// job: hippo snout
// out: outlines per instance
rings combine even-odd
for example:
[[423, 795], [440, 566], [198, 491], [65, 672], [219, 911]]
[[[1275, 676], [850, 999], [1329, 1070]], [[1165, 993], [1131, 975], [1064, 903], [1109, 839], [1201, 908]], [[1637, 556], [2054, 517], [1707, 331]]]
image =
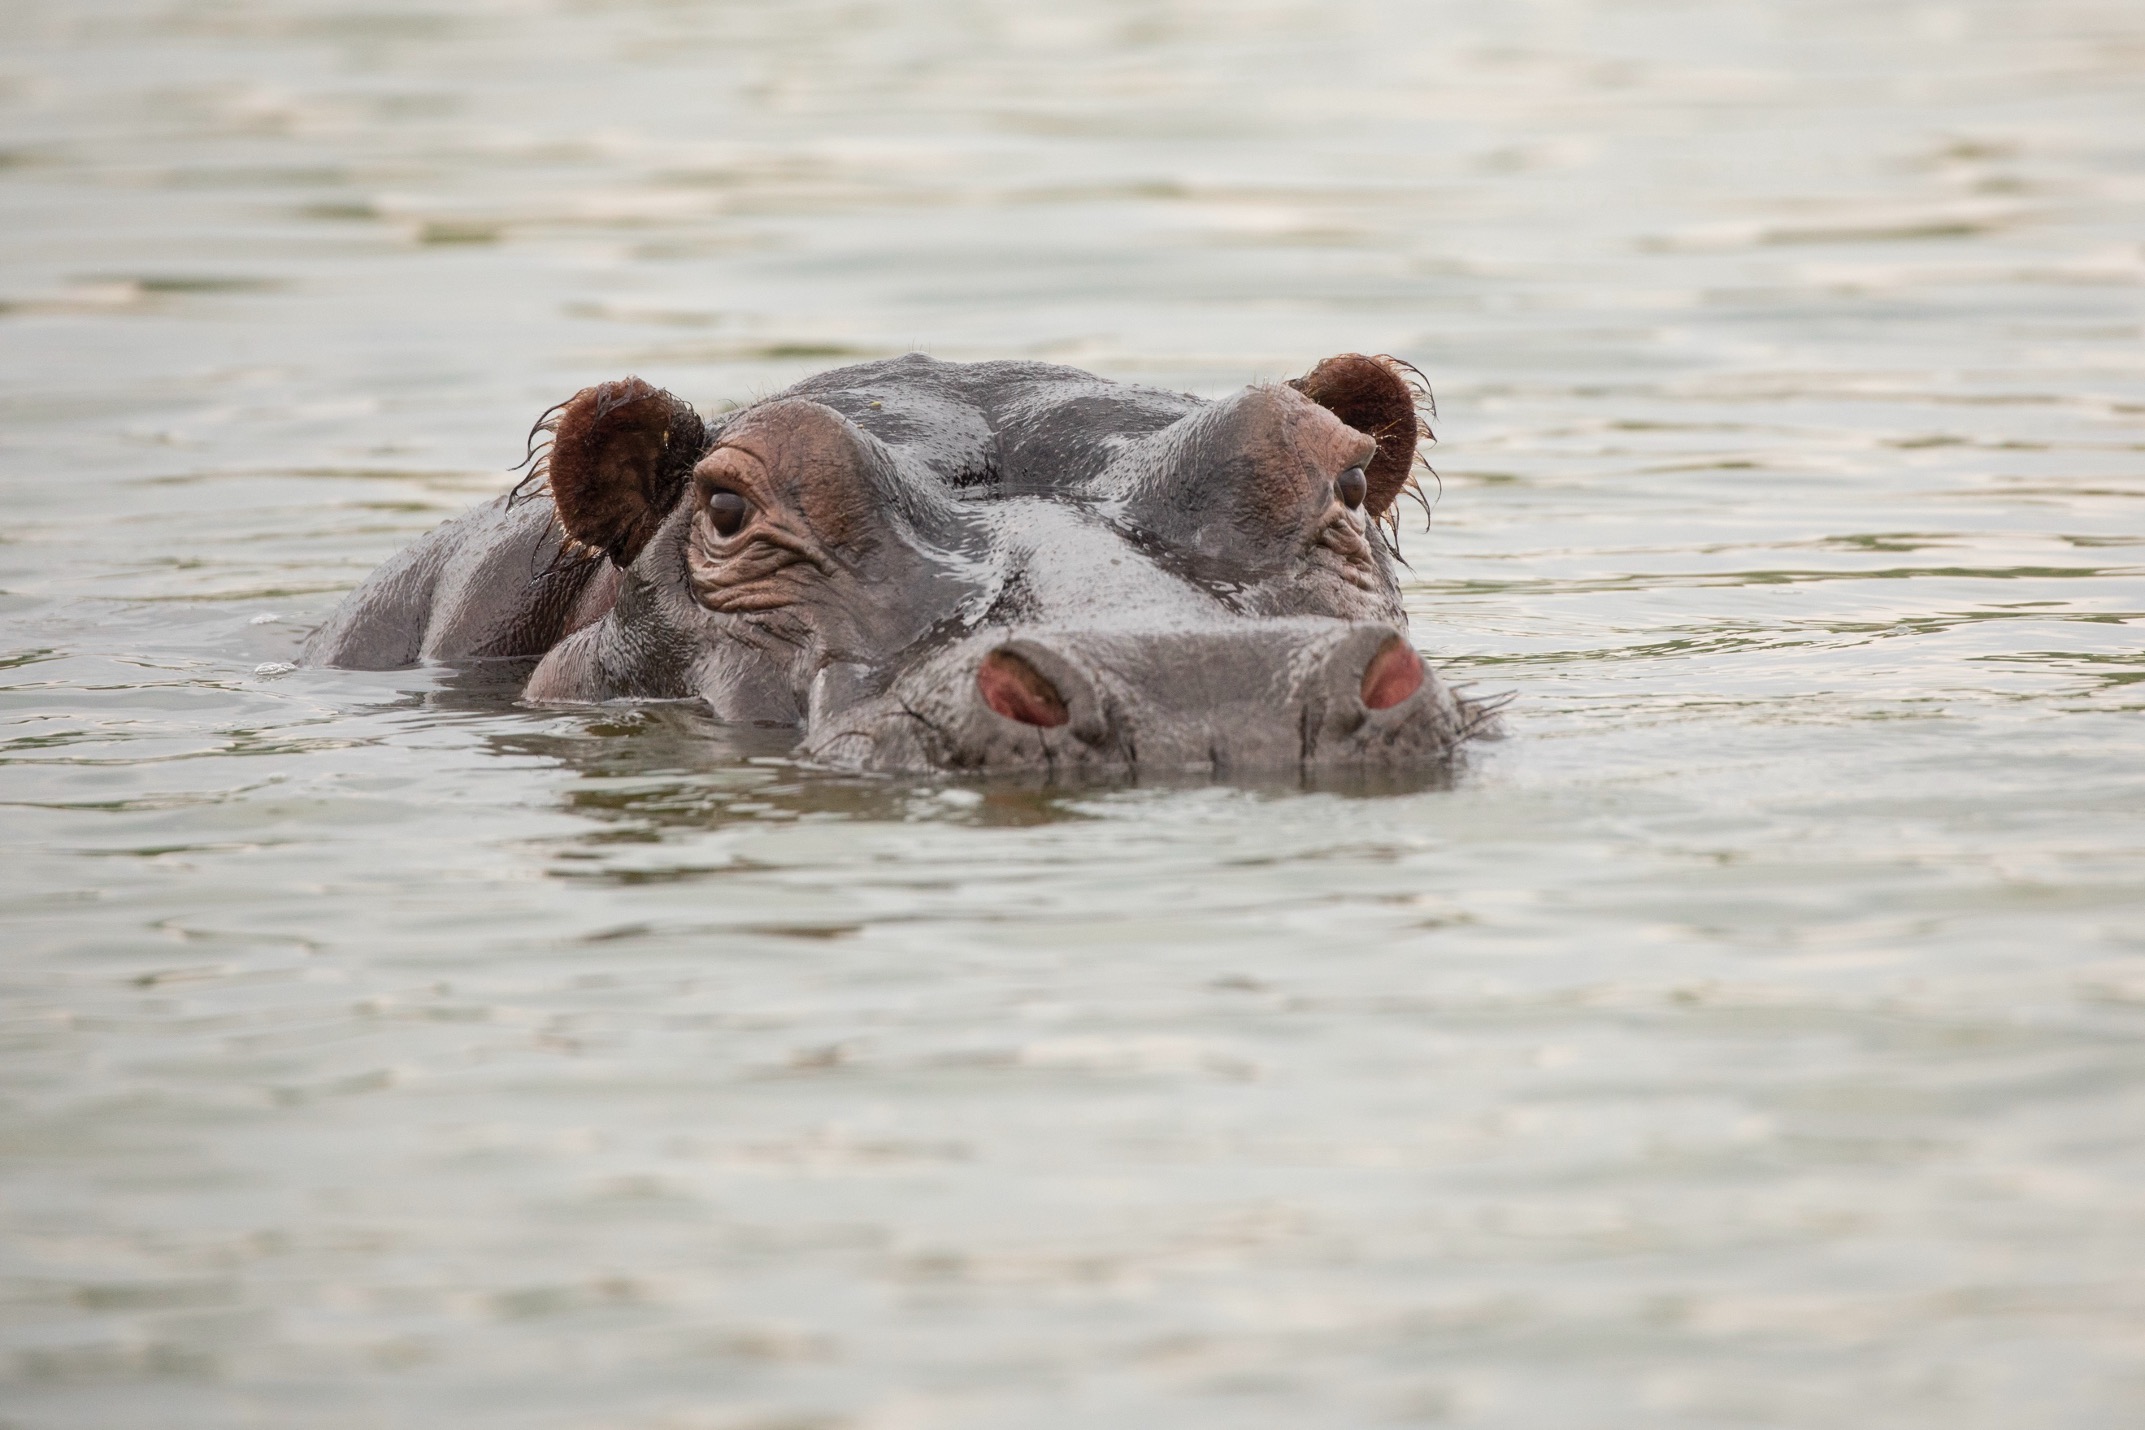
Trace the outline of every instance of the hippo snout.
[[983, 633], [944, 650], [899, 675], [885, 695], [839, 710], [814, 710], [805, 750], [831, 763], [879, 770], [1044, 771], [1055, 774], [1244, 773], [1301, 767], [1418, 765], [1445, 756], [1467, 734], [1465, 711], [1396, 626], [1299, 617], [1193, 630], [1015, 628]]

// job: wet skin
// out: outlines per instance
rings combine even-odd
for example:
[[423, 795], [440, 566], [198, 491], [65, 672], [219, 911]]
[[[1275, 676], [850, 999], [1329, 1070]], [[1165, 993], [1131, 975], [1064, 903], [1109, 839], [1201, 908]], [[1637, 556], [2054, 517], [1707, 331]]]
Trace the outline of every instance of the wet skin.
[[308, 662], [361, 669], [540, 657], [524, 693], [538, 703], [701, 698], [725, 721], [799, 726], [804, 757], [874, 770], [1046, 771], [1064, 775], [1420, 766], [1442, 761], [1490, 719], [1431, 672], [1411, 646], [1383, 520], [1409, 481], [1423, 429], [1404, 369], [1389, 360], [1343, 354], [1296, 381], [1208, 401], [1039, 363], [944, 363], [913, 355], [830, 371], [706, 425], [683, 401], [631, 378], [585, 390], [546, 417], [552, 442], [530, 484], [434, 531], [374, 573], [310, 640]]

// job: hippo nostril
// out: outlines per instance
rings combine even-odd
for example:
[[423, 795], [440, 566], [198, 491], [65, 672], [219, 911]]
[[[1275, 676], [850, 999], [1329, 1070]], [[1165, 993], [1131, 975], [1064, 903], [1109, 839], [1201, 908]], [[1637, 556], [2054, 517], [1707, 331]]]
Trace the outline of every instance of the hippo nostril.
[[990, 708], [1004, 717], [1033, 726], [1052, 728], [1068, 724], [1069, 714], [1065, 701], [1049, 680], [1029, 662], [1010, 650], [998, 649], [986, 656], [978, 668], [977, 687]]
[[1374, 710], [1384, 710], [1400, 704], [1421, 689], [1425, 676], [1424, 665], [1418, 653], [1402, 637], [1395, 635], [1382, 644], [1368, 664], [1362, 677], [1360, 691], [1363, 704]]
[[1353, 466], [1344, 471], [1335, 481], [1335, 492], [1347, 508], [1356, 509], [1361, 507], [1367, 495], [1367, 478], [1363, 466]]

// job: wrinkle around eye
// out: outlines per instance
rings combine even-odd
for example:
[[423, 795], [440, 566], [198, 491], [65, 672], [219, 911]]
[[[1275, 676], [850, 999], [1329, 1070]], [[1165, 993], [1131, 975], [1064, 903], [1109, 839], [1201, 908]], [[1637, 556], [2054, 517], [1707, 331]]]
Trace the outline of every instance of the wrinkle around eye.
[[712, 563], [696, 553], [688, 572], [694, 595], [704, 607], [719, 611], [765, 609], [793, 602], [798, 596], [796, 578], [783, 579], [783, 572], [806, 563], [804, 556], [778, 549], [744, 553], [728, 562]]
[[720, 585], [742, 585], [763, 579], [778, 572], [800, 564], [813, 566], [825, 575], [825, 568], [811, 560], [809, 554], [770, 544], [747, 549], [723, 564], [719, 572]]
[[[1380, 587], [1377, 562], [1369, 533], [1356, 517], [1335, 502], [1330, 517], [1317, 531], [1305, 552], [1307, 571], [1323, 568], [1364, 593], [1375, 595]], [[1323, 561], [1320, 553], [1331, 553]], [[1338, 572], [1333, 568], [1337, 558]]]
[[726, 590], [703, 596], [702, 602], [708, 609], [725, 614], [751, 614], [786, 609], [795, 605], [797, 599], [794, 593], [762, 588], [741, 590]]
[[730, 551], [710, 550], [705, 539], [696, 539], [687, 552], [688, 578], [696, 600], [709, 610], [732, 613], [765, 612], [793, 604], [804, 594], [799, 588], [807, 573], [798, 572], [784, 579], [783, 573], [801, 565], [822, 576], [833, 575], [833, 563], [811, 538], [770, 519], [754, 522], [733, 537], [719, 540]]
[[1344, 511], [1336, 509], [1336, 514], [1319, 529], [1313, 541], [1313, 546], [1326, 548], [1354, 563], [1370, 564], [1373, 554], [1369, 539], [1365, 531]]

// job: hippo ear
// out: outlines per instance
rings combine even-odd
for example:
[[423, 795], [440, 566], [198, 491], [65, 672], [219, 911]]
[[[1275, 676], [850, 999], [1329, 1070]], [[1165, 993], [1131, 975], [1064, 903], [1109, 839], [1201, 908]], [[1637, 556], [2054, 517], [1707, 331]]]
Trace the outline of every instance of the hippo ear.
[[633, 376], [583, 389], [541, 423], [554, 433], [544, 469], [559, 521], [574, 543], [602, 550], [621, 568], [630, 564], [678, 500], [692, 467], [705, 452], [708, 438], [702, 421], [686, 402]]
[[1403, 374], [1414, 374], [1413, 368], [1391, 357], [1342, 354], [1323, 360], [1306, 375], [1287, 384], [1335, 414], [1346, 425], [1377, 440], [1377, 453], [1365, 469], [1368, 486], [1363, 509], [1373, 517], [1382, 517], [1410, 482], [1418, 442], [1432, 435], [1418, 407], [1428, 399], [1427, 387], [1419, 387]]

